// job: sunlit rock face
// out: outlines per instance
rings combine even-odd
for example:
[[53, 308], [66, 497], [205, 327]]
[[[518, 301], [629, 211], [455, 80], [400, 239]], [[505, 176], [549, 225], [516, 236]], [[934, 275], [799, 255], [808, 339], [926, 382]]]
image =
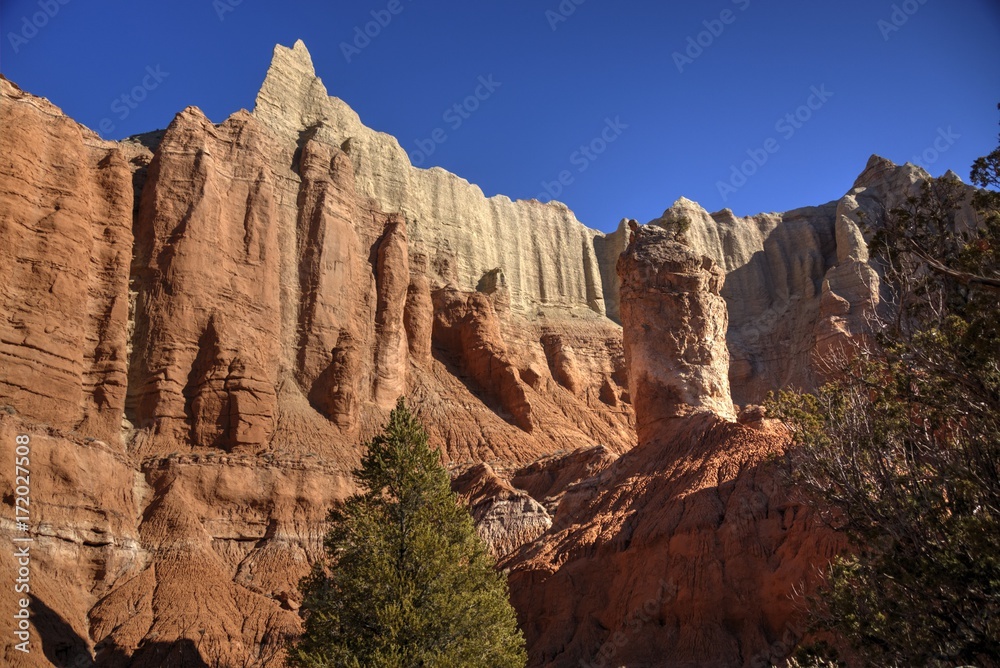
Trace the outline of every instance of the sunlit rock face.
[[429, 270], [439, 281], [452, 281], [459, 289], [474, 290], [484, 275], [497, 266], [503, 269], [514, 309], [533, 314], [539, 309], [584, 310], [603, 315], [605, 311], [601, 274], [592, 239], [601, 233], [583, 226], [562, 203], [543, 204], [534, 200], [512, 201], [503, 195], [487, 198], [479, 187], [440, 168], [422, 169], [412, 166], [406, 153], [394, 137], [365, 127], [355, 112], [343, 100], [328, 96], [304, 45], [300, 41], [291, 48], [276, 46], [271, 67], [257, 98], [254, 116], [278, 135], [294, 142], [304, 131], [314, 131], [319, 139], [343, 149], [354, 163], [358, 193], [373, 200], [381, 210], [402, 213], [410, 223], [409, 232], [413, 247], [430, 258]]
[[621, 285], [621, 315], [624, 331], [624, 345], [631, 397], [637, 413], [637, 432], [640, 443], [651, 440], [665, 421], [699, 412], [711, 412], [725, 419], [736, 420], [729, 387], [729, 357], [726, 341], [728, 319], [725, 301], [720, 296], [725, 274], [714, 261], [673, 238], [671, 234], [656, 226], [634, 226], [631, 242], [618, 261], [617, 269]]
[[[59, 658], [96, 657], [105, 664], [244, 664], [279, 656], [283, 636], [299, 630], [297, 582], [320, 556], [328, 508], [355, 490], [350, 471], [400, 395], [408, 397], [446, 463], [456, 469], [488, 461], [506, 474], [554, 453], [598, 444], [621, 453], [635, 445], [620, 326], [604, 317], [602, 286], [589, 231], [563, 206], [483, 197], [478, 188], [440, 170], [391, 169], [392, 155], [406, 159], [393, 139], [364, 128], [345, 104], [323, 94], [303, 46], [278, 47], [254, 113], [241, 111], [215, 126], [194, 106], [181, 111], [166, 130], [122, 142], [105, 142], [48, 103], [0, 79], [0, 276], [5, 318], [0, 321], [0, 415], [5, 453], [18, 432], [37, 436], [36, 498], [38, 558], [33, 562], [45, 613], [34, 619], [34, 632], [65, 636]], [[496, 485], [479, 484], [482, 528], [500, 554], [536, 537], [550, 522], [546, 509], [496, 476]], [[333, 115], [314, 118], [304, 111], [311, 104]], [[16, 603], [10, 590], [0, 601], [13, 614]], [[51, 665], [40, 651], [26, 665]], [[6, 654], [6, 663], [20, 665], [20, 655]]]
[[[809, 515], [785, 497], [767, 461], [786, 445], [774, 426], [738, 424], [738, 408], [784, 386], [815, 387], [834, 358], [862, 338], [885, 304], [866, 234], [929, 178], [922, 170], [873, 158], [845, 198], [822, 206], [741, 218], [681, 199], [651, 225], [604, 234], [585, 226], [562, 204], [483, 196], [481, 189], [442, 169], [416, 169], [394, 138], [367, 128], [345, 102], [328, 95], [303, 44], [277, 48], [252, 112], [240, 111], [216, 126], [194, 106], [180, 111], [168, 128], [120, 142], [108, 142], [0, 76], [0, 441], [0, 454], [11, 462], [17, 434], [32, 437], [34, 636], [59, 637], [54, 660], [43, 651], [24, 657], [7, 645], [0, 664], [46, 666], [96, 656], [103, 665], [279, 665], [283, 636], [299, 631], [297, 582], [321, 555], [327, 509], [356, 490], [350, 473], [398, 397], [406, 395], [479, 522], [480, 532], [507, 567], [534, 665], [575, 665], [632, 628], [635, 609], [658, 609], [619, 655], [620, 663], [656, 663], [663, 655], [714, 666], [749, 660], [798, 632], [787, 594], [831, 554], [837, 541], [813, 529]], [[688, 248], [659, 232], [686, 219]], [[10, 588], [0, 598], [0, 613], [12, 615], [17, 602]], [[13, 469], [5, 468], [0, 480], [14, 488]]]

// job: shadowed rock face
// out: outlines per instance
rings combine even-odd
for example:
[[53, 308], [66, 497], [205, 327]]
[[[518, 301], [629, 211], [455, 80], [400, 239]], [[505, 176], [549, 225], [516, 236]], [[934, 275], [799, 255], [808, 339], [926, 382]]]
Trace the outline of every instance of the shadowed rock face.
[[487, 464], [478, 464], [453, 477], [453, 489], [468, 507], [476, 524], [479, 535], [488, 545], [495, 557], [499, 559], [537, 538], [551, 526], [551, 518], [545, 507], [526, 492], [515, 488], [500, 476]]
[[451, 353], [461, 366], [479, 386], [490, 392], [514, 425], [530, 433], [536, 426], [529, 397], [530, 387], [523, 382], [509, 355], [501, 333], [495, 307], [484, 293], [463, 293], [446, 289], [436, 293], [434, 337], [447, 352]]
[[[690, 223], [686, 235], [693, 250], [710, 258], [727, 273], [721, 293], [729, 310], [727, 341], [731, 359], [730, 381], [734, 402], [742, 405], [761, 402], [771, 390], [781, 387], [813, 388], [821, 384], [872, 326], [872, 319], [885, 310], [877, 265], [868, 258], [867, 241], [892, 209], [905, 206], [908, 197], [915, 196], [930, 177], [923, 169], [910, 164], [899, 166], [873, 155], [849, 192], [836, 201], [786, 212], [739, 217], [728, 209], [710, 214], [695, 202], [681, 198], [649, 225], [670, 227], [681, 218]], [[976, 218], [967, 205], [959, 214], [960, 224], [970, 224]]]
[[650, 666], [753, 666], [782, 661], [806, 630], [797, 593], [811, 590], [821, 569], [844, 544], [838, 536], [816, 524], [809, 510], [789, 497], [772, 460], [786, 445], [786, 436], [770, 424], [755, 430], [705, 412], [673, 420], [669, 438], [641, 443], [602, 472], [569, 488], [555, 512], [552, 529], [505, 559], [502, 566], [511, 570], [510, 588], [528, 643], [531, 666], [627, 665]]
[[[740, 218], [680, 200], [655, 225], [603, 235], [582, 225], [564, 205], [492, 197], [444, 169], [415, 169], [395, 139], [365, 127], [346, 103], [328, 95], [303, 44], [277, 48], [253, 112], [240, 111], [216, 126], [194, 107], [181, 111], [166, 130], [109, 143], [0, 76], [0, 357], [0, 456], [12, 461], [16, 434], [32, 434], [33, 590], [39, 602], [33, 629], [45, 649], [26, 658], [5, 647], [4, 664], [44, 666], [94, 653], [107, 665], [279, 664], [282, 636], [298, 631], [296, 583], [321, 554], [327, 509], [354, 490], [349, 473], [399, 395], [407, 395], [480, 522], [480, 531], [512, 570], [512, 589], [536, 665], [573, 665], [629, 632], [621, 662], [661, 664], [665, 657], [724, 666], [749, 661], [771, 643], [791, 639], [796, 628], [786, 593], [834, 551], [836, 540], [812, 529], [808, 514], [784, 496], [768, 460], [786, 441], [771, 425], [737, 425], [727, 383], [740, 404], [787, 384], [813, 387], [823, 376], [822, 358], [864, 336], [868, 319], [880, 309], [878, 276], [868, 259], [860, 213], [872, 224], [929, 178], [921, 170], [873, 158], [846, 198], [817, 208]], [[655, 228], [688, 218], [691, 250], [674, 244]], [[16, 599], [9, 588], [0, 597], [0, 613], [13, 615]], [[658, 614], [637, 622], [630, 614], [648, 607]], [[13, 469], [3, 468], [0, 482], [14, 488]], [[0, 553], [0, 565], [13, 571], [10, 553]]]

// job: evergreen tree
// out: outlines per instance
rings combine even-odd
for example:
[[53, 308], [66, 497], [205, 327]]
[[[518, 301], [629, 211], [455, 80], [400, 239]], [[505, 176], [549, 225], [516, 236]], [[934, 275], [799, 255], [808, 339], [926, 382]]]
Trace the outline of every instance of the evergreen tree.
[[975, 162], [971, 179], [982, 189], [970, 200], [978, 215], [972, 230], [957, 224], [955, 213], [969, 202], [967, 186], [947, 178], [928, 185], [902, 209], [893, 211], [872, 242], [895, 300], [893, 314], [884, 322], [877, 341], [844, 368], [843, 375], [814, 394], [782, 393], [769, 407], [792, 428], [797, 447], [790, 456], [793, 480], [817, 502], [817, 508], [852, 539], [853, 551], [834, 562], [814, 612], [818, 625], [845, 637], [868, 666], [1000, 666], [1000, 192], [1000, 149]]
[[330, 513], [332, 528], [325, 540], [327, 562], [316, 566], [302, 584], [305, 633], [289, 653], [290, 664], [304, 668], [334, 667], [339, 668], [522, 668], [526, 662], [523, 637], [518, 628], [505, 577], [496, 571], [494, 561], [477, 535], [472, 518], [451, 491], [449, 477], [436, 452], [429, 447], [426, 432], [400, 399], [383, 433], [372, 440], [359, 470], [353, 472], [361, 491]]

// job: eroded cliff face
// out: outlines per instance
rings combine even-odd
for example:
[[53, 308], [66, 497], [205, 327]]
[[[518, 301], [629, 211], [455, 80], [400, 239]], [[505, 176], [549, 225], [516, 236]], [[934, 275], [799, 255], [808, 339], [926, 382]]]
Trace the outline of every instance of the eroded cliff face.
[[[6, 317], [0, 323], [0, 402], [5, 452], [13, 458], [14, 433], [31, 434], [34, 448], [32, 530], [38, 553], [32, 576], [39, 580], [34, 631], [47, 648], [26, 657], [8, 651], [11, 665], [53, 665], [93, 656], [107, 665], [190, 665], [197, 656], [208, 662], [279, 661], [282, 638], [298, 631], [297, 582], [321, 554], [327, 509], [354, 490], [349, 473], [399, 395], [408, 396], [446, 462], [457, 471], [486, 462], [508, 471], [549, 454], [598, 444], [620, 453], [634, 446], [620, 327], [602, 316], [599, 298], [587, 303], [587, 277], [538, 273], [560, 265], [556, 252], [573, 229], [577, 256], [590, 234], [560, 207], [517, 208], [538, 234], [523, 268], [494, 250], [474, 258], [447, 250], [447, 236], [428, 238], [429, 208], [387, 208], [366, 193], [373, 188], [346, 139], [322, 121], [291, 133], [265, 113], [239, 112], [215, 126], [196, 108], [184, 109], [164, 132], [125, 142], [105, 142], [46, 102], [0, 78], [0, 272]], [[547, 527], [548, 511], [531, 497], [485, 479], [473, 486], [483, 501], [482, 527], [493, 526], [498, 554], [512, 550]], [[260, 100], [309, 56], [279, 48]], [[490, 211], [492, 206], [468, 184], [447, 176], [463, 192], [454, 209]], [[501, 231], [483, 228], [474, 234], [496, 240]], [[9, 588], [2, 605], [13, 614], [14, 599]], [[507, 221], [503, 206], [491, 221]], [[2, 526], [14, 529], [8, 512]]]
[[500, 559], [542, 535], [552, 525], [551, 516], [544, 506], [526, 492], [516, 488], [486, 464], [477, 464], [453, 478], [453, 489], [468, 507], [477, 527], [478, 534], [487, 544], [496, 558]]
[[[806, 512], [786, 499], [767, 460], [786, 445], [774, 426], [737, 424], [738, 406], [787, 384], [811, 387], [822, 378], [824, 357], [863, 337], [880, 292], [858, 219], [875, 220], [917, 190], [926, 173], [874, 158], [845, 199], [822, 207], [741, 219], [681, 200], [657, 224], [689, 218], [691, 249], [675, 245], [655, 225], [605, 235], [583, 226], [564, 205], [491, 197], [443, 169], [414, 169], [394, 138], [368, 129], [343, 101], [328, 96], [302, 43], [277, 49], [254, 108], [214, 126], [196, 107], [182, 110], [167, 129], [122, 142], [107, 142], [0, 76], [0, 327], [0, 455], [12, 461], [15, 434], [32, 435], [33, 630], [45, 647], [27, 657], [6, 648], [8, 665], [63, 665], [96, 657], [105, 665], [279, 664], [282, 638], [299, 630], [296, 583], [321, 553], [327, 509], [353, 491], [350, 470], [400, 394], [416, 409], [495, 553], [505, 559], [535, 665], [573, 665], [637, 629], [619, 656], [647, 664], [669, 655], [738, 666], [798, 631], [786, 593], [835, 550], [836, 539], [814, 531]], [[0, 606], [13, 615], [14, 595], [6, 588]], [[0, 524], [13, 533], [12, 510]], [[0, 479], [13, 488], [11, 468]]]
[[[700, 205], [682, 198], [650, 225], [669, 227], [682, 218], [691, 222], [686, 234], [695, 250], [713, 259], [727, 274], [721, 294], [729, 311], [727, 342], [731, 357], [730, 378], [733, 400], [741, 405], [761, 402], [770, 390], [782, 387], [815, 388], [842, 364], [842, 359], [872, 328], [874, 319], [886, 313], [878, 269], [868, 256], [868, 241], [893, 209], [905, 206], [909, 197], [917, 196], [930, 176], [920, 168], [909, 164], [899, 166], [873, 155], [851, 189], [841, 199], [820, 206], [739, 218], [727, 209], [710, 215]], [[966, 225], [975, 218], [967, 208], [958, 215]]]
[[[229, 455], [214, 453], [137, 460], [120, 448], [70, 430], [40, 429], [37, 423], [4, 413], [0, 418], [0, 454], [14, 462], [15, 435], [31, 433], [31, 533], [16, 532], [9, 514], [2, 520], [6, 535], [31, 536], [32, 653], [25, 655], [6, 643], [2, 663], [11, 666], [59, 666], [74, 665], [140, 666], [245, 665], [266, 657], [265, 665], [277, 665], [283, 636], [299, 631], [297, 581], [313, 561], [324, 532], [324, 518], [328, 507], [351, 491], [340, 468], [316, 457], [299, 460]], [[17, 596], [0, 596], [0, 610], [13, 617]], [[6, 573], [18, 572], [9, 549], [0, 558]]]
[[0, 396], [32, 419], [58, 427], [84, 426], [91, 433], [107, 440], [117, 436], [124, 403], [128, 362], [126, 351], [128, 312], [127, 288], [132, 251], [132, 177], [123, 150], [65, 117], [54, 105], [25, 93], [5, 79], [0, 79], [0, 124], [4, 158], [0, 163], [0, 293], [5, 316], [0, 323]]
[[584, 227], [564, 205], [512, 200], [502, 195], [486, 198], [480, 188], [440, 168], [420, 169], [412, 166], [407, 155], [395, 138], [366, 127], [345, 101], [328, 96], [322, 81], [317, 77], [309, 53], [300, 40], [291, 48], [276, 46], [271, 68], [256, 100], [254, 116], [291, 142], [304, 131], [315, 127], [326, 142], [344, 149], [354, 164], [358, 191], [384, 210], [401, 213], [409, 221], [413, 247], [428, 256], [432, 277], [467, 291], [475, 290], [484, 275], [498, 266], [504, 269], [514, 310], [535, 314], [539, 309], [584, 310], [603, 315], [605, 311], [600, 269], [593, 247], [593, 238], [601, 233]]

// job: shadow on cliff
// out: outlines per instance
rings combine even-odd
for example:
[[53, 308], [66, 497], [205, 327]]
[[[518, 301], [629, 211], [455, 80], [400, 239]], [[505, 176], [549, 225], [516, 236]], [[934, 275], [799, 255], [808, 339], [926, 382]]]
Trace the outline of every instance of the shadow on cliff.
[[172, 643], [160, 642], [144, 643], [131, 655], [114, 646], [98, 647], [96, 661], [91, 655], [88, 644], [61, 615], [37, 597], [32, 602], [31, 608], [35, 627], [39, 635], [43, 655], [56, 668], [143, 668], [156, 666], [166, 668], [211, 668], [211, 664], [207, 663], [192, 639], [182, 639]]
[[211, 668], [211, 664], [206, 663], [194, 642], [190, 639], [185, 638], [172, 643], [160, 642], [144, 643], [130, 656], [116, 648], [104, 650], [98, 653], [98, 660], [93, 666], [103, 668], [144, 668], [148, 667], [167, 668]]
[[[812, 586], [815, 573], [842, 545], [840, 539], [814, 523], [809, 510], [795, 501], [780, 476], [782, 439], [772, 433], [703, 416], [667, 425], [664, 435], [623, 455], [610, 469], [568, 491], [548, 537], [556, 541], [543, 551], [529, 545], [500, 564], [511, 569], [510, 584], [513, 602], [529, 646], [530, 666], [561, 668], [594, 665], [772, 665], [785, 659], [801, 638], [804, 628], [802, 600], [794, 591], [798, 585]], [[566, 619], [579, 620], [574, 629], [565, 628]], [[559, 554], [559, 564], [548, 560]]]
[[60, 614], [55, 611], [39, 598], [34, 598], [31, 604], [34, 625], [39, 635], [45, 658], [55, 666], [73, 668], [89, 666], [93, 665], [87, 643]]
[[489, 410], [512, 427], [519, 428], [515, 417], [503, 407], [502, 403], [498, 397], [478, 382], [460, 360], [460, 356], [442, 345], [436, 343], [432, 348], [432, 355], [434, 359], [442, 364], [450, 375], [461, 383], [471, 395], [480, 401]]

